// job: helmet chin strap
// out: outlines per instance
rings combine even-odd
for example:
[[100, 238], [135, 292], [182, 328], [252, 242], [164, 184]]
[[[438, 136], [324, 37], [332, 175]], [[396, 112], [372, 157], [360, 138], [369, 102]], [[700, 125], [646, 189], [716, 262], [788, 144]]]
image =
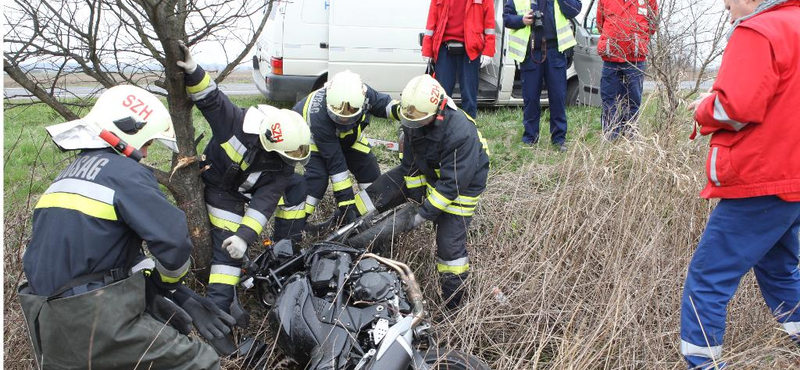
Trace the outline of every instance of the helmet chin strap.
[[107, 130], [102, 130], [99, 137], [105, 141], [121, 154], [134, 160], [138, 162], [143, 158], [142, 152], [127, 143], [112, 132]]

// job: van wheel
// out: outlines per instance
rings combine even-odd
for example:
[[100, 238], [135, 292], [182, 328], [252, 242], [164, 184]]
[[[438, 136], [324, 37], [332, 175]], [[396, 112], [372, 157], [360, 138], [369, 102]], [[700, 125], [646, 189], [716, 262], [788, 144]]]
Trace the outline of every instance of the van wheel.
[[579, 105], [578, 101], [579, 89], [579, 82], [577, 77], [568, 81], [566, 96], [566, 106], [575, 106]]

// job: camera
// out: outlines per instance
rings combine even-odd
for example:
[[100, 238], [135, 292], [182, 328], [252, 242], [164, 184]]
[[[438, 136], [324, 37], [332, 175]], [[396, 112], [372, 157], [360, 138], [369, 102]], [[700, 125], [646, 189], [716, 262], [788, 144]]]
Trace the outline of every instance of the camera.
[[543, 16], [544, 16], [542, 11], [538, 10], [538, 6], [537, 1], [532, 1], [530, 6], [533, 11], [533, 25], [534, 29], [542, 29], [543, 27]]

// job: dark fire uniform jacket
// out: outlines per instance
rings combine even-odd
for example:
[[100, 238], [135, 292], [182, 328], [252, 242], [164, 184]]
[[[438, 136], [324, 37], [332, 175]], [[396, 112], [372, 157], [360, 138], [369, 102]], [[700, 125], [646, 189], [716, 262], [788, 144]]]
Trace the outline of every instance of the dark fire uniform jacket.
[[246, 110], [235, 105], [220, 91], [208, 74], [199, 65], [193, 74], [187, 74], [185, 79], [188, 93], [210, 125], [213, 135], [204, 152], [206, 157], [205, 164], [211, 167], [202, 174], [205, 184], [237, 196], [243, 202], [249, 202], [249, 207], [243, 218], [239, 218], [229, 210], [209, 206], [209, 215], [213, 226], [233, 232], [250, 244], [256, 241], [264, 226], [275, 210], [279, 199], [283, 193], [294, 171], [294, 165], [286, 164], [277, 153], [265, 151], [261, 146], [258, 136], [244, 133], [242, 127]]
[[185, 214], [169, 202], [161, 191], [152, 172], [133, 160], [119, 155], [112, 148], [83, 151], [55, 180], [40, 198], [34, 209], [32, 237], [23, 258], [24, 270], [33, 294], [47, 296], [77, 277], [119, 269], [127, 270], [141, 249], [143, 239], [156, 261], [156, 268], [165, 283], [177, 283], [188, 271], [191, 248]]

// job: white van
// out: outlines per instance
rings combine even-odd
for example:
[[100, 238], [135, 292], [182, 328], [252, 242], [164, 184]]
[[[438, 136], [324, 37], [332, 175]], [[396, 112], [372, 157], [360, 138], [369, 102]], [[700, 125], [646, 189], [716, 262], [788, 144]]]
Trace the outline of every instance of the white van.
[[[253, 77], [260, 92], [270, 100], [295, 102], [324, 84], [328, 76], [347, 69], [360, 74], [364, 82], [377, 90], [398, 98], [402, 89], [412, 77], [425, 73], [426, 68], [421, 55], [421, 36], [425, 29], [430, 0], [281, 0], [274, 3], [265, 28], [258, 42], [253, 59]], [[573, 22], [578, 44], [568, 70], [568, 104], [600, 105], [599, 78], [602, 68], [602, 61], [596, 51], [598, 36], [594, 26], [595, 0], [584, 0], [584, 10]], [[494, 0], [498, 39], [493, 64], [481, 70], [478, 97], [478, 105], [523, 105], [519, 72], [515, 62], [506, 55], [507, 29], [503, 27], [502, 17], [504, 0]], [[542, 103], [547, 104], [545, 91], [542, 95]], [[459, 98], [457, 86], [453, 98]]]

